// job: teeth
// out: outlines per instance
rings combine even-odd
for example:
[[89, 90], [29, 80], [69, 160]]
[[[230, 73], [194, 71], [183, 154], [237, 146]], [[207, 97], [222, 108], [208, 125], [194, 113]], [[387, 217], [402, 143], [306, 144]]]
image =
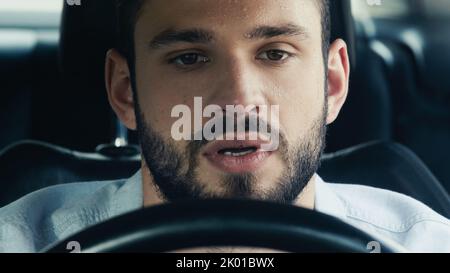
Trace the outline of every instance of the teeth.
[[253, 152], [255, 151], [249, 150], [248, 151], [238, 152], [228, 152], [228, 151], [223, 154], [226, 156], [230, 156], [237, 157], [244, 156]]
[[233, 148], [220, 150], [219, 153], [220, 154], [227, 156], [238, 157], [244, 156], [255, 152], [257, 151], [257, 148], [253, 147], [245, 147], [241, 148]]

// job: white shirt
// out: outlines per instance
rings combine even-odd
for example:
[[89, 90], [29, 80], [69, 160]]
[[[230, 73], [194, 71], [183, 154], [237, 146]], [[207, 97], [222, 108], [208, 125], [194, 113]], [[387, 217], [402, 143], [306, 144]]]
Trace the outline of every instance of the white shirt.
[[419, 201], [402, 194], [386, 190], [365, 186], [345, 184], [338, 184], [326, 183], [317, 175], [316, 182], [315, 209], [320, 212], [334, 216], [370, 234], [380, 242], [400, 252], [450, 252], [450, 221], [437, 213]]

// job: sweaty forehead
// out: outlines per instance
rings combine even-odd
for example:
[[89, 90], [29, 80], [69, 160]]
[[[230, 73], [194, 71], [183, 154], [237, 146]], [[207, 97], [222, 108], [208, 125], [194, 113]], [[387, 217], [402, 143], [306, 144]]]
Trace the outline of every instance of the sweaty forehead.
[[136, 26], [136, 31], [144, 31], [147, 36], [169, 28], [176, 29], [201, 27], [202, 28], [219, 29], [223, 27], [233, 28], [244, 31], [246, 27], [253, 27], [257, 25], [290, 24], [294, 23], [300, 25], [313, 32], [320, 31], [320, 21], [321, 15], [319, 5], [321, 1], [313, 0], [146, 0], [140, 10]]

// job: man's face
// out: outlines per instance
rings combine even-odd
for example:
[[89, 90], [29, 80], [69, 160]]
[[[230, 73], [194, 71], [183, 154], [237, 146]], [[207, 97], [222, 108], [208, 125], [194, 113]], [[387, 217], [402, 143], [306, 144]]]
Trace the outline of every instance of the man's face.
[[[188, 198], [237, 197], [262, 199], [289, 203], [295, 199], [316, 171], [323, 146], [326, 117], [326, 79], [322, 47], [321, 13], [316, 0], [222, 0], [218, 1], [202, 0], [150, 0], [142, 6], [135, 30], [136, 77], [134, 86], [137, 93], [136, 113], [139, 135], [145, 160], [155, 183], [164, 197], [169, 200]], [[186, 105], [194, 112], [194, 97], [201, 97], [204, 105], [219, 105], [225, 109], [226, 105], [254, 105], [279, 106], [279, 114], [273, 113], [276, 117], [280, 140], [277, 150], [268, 152], [246, 142], [232, 141], [176, 141], [171, 134], [172, 126], [177, 119], [171, 117], [171, 111], [177, 105]], [[272, 119], [260, 117], [270, 125]], [[209, 119], [203, 118], [203, 124]]]

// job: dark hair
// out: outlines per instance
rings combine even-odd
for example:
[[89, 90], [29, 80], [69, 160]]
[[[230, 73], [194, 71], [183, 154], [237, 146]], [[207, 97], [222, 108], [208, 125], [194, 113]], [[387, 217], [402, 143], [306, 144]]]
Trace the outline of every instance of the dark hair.
[[[139, 16], [139, 13], [143, 4], [147, 0], [115, 0], [116, 6], [117, 29], [116, 48], [127, 60], [131, 71], [134, 77], [135, 52], [134, 54], [134, 31], [137, 20]], [[318, 3], [319, 3], [322, 16], [322, 48], [325, 65], [328, 58], [328, 49], [330, 44], [331, 32], [330, 7], [329, 0], [319, 0]]]

